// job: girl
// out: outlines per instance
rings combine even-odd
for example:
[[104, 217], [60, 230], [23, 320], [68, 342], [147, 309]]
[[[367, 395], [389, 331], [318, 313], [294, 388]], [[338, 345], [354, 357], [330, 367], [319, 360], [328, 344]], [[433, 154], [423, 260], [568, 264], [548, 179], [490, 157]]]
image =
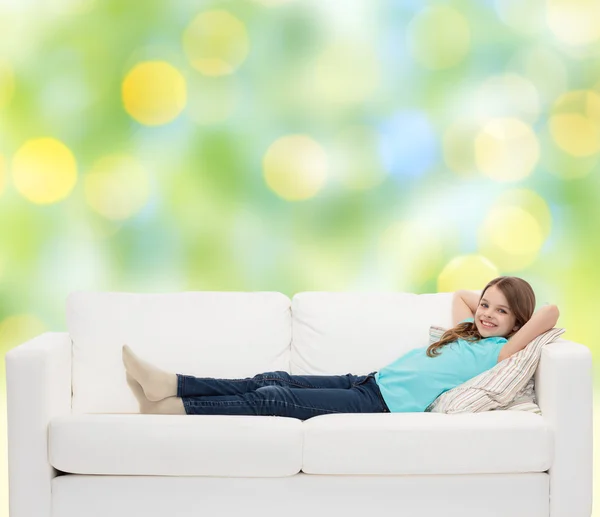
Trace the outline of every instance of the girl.
[[454, 293], [452, 306], [453, 328], [444, 333], [440, 341], [428, 347], [413, 349], [379, 371], [365, 375], [299, 376], [280, 371], [258, 374], [252, 378], [238, 379], [199, 378], [163, 371], [137, 357], [126, 344], [122, 347], [128, 383], [140, 403], [140, 412], [155, 414], [255, 415], [286, 416], [303, 420], [319, 415], [337, 413], [368, 413], [423, 412], [439, 395], [467, 381], [521, 350], [537, 336], [555, 326], [559, 313], [555, 305], [545, 305], [534, 314], [535, 296], [531, 286], [521, 278], [504, 276], [490, 281], [480, 295], [463, 289]]

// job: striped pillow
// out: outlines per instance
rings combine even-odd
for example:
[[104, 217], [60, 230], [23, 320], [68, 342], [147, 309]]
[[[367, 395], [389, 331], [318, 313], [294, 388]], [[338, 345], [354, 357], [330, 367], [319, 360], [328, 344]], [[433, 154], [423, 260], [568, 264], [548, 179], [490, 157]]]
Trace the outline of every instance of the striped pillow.
[[[541, 414], [541, 410], [535, 402], [534, 389], [534, 375], [540, 359], [542, 346], [553, 341], [566, 331], [561, 328], [553, 328], [538, 336], [522, 350], [497, 364], [493, 367], [461, 385], [443, 393], [426, 408], [425, 412], [450, 413], [471, 413], [495, 410], [523, 410]], [[438, 341], [446, 329], [436, 326], [430, 326], [430, 345]]]

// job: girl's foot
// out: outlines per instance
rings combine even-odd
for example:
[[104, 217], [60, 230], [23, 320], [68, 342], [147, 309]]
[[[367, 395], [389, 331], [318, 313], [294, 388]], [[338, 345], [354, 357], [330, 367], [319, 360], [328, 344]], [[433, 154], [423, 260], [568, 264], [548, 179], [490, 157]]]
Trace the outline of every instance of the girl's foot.
[[128, 373], [126, 376], [127, 382], [139, 403], [139, 409], [141, 414], [187, 414], [183, 405], [182, 399], [177, 397], [171, 397], [158, 401], [149, 401], [145, 395], [141, 385], [131, 376]]
[[141, 386], [146, 398], [150, 401], [159, 401], [168, 397], [177, 397], [177, 375], [161, 370], [153, 365], [141, 359], [133, 353], [129, 346], [124, 345], [122, 351], [122, 357], [127, 373], [133, 377]]

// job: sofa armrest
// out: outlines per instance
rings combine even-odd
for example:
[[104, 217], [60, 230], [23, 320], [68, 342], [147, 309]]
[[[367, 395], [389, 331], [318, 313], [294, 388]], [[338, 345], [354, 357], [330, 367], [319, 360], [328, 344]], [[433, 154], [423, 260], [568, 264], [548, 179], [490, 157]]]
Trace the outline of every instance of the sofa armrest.
[[554, 458], [549, 470], [550, 480], [550, 517], [590, 517], [592, 510], [593, 477], [593, 399], [592, 354], [587, 346], [560, 338], [542, 348], [540, 360], [535, 376], [535, 390], [538, 404], [544, 417], [554, 431]]
[[9, 505], [11, 517], [51, 517], [51, 481], [59, 472], [49, 464], [48, 438], [48, 424], [55, 416], [71, 414], [71, 340], [68, 333], [46, 332], [10, 350], [5, 356], [6, 372], [9, 481]]

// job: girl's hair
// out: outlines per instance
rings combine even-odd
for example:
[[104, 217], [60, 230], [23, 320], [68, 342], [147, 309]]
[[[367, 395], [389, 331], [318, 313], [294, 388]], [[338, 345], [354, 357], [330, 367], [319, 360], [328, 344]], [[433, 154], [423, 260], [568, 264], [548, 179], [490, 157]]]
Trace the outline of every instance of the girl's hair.
[[[534, 312], [536, 300], [534, 292], [529, 283], [522, 279], [517, 277], [507, 276], [501, 276], [490, 281], [484, 288], [480, 297], [480, 302], [488, 288], [494, 285], [503, 293], [507, 300], [509, 306], [516, 318], [515, 326], [521, 327], [530, 319]], [[429, 346], [426, 353], [430, 357], [434, 357], [440, 354], [440, 349], [444, 346], [460, 338], [469, 341], [475, 341], [483, 339], [474, 322], [463, 322], [445, 332], [439, 341]], [[508, 334], [507, 338], [513, 335], [515, 331]]]

